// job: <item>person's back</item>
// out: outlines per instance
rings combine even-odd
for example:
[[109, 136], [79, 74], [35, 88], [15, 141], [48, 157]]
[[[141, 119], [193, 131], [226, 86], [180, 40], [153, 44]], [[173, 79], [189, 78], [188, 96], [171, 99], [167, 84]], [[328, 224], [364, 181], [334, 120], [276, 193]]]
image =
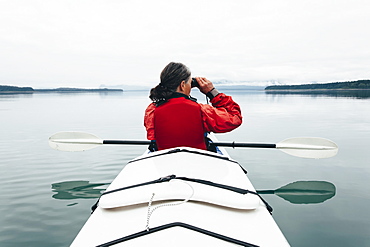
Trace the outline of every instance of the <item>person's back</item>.
[[[147, 132], [147, 138], [153, 142], [149, 149], [155, 152], [157, 146], [159, 150], [176, 147], [184, 146], [207, 150], [207, 144], [205, 138], [206, 132], [224, 133], [232, 130], [238, 127], [242, 122], [242, 117], [239, 105], [233, 101], [231, 97], [217, 91], [214, 87], [212, 82], [203, 77], [192, 78], [190, 70], [184, 64], [171, 62], [162, 71], [160, 77], [160, 83], [155, 87], [151, 89], [149, 98], [153, 101], [147, 108], [145, 112], [144, 122]], [[204, 104], [198, 104], [190, 95], [192, 87], [196, 87], [209, 98], [212, 105]]]
[[163, 104], [156, 107], [154, 118], [154, 124], [155, 128], [154, 133], [157, 144], [158, 150], [182, 146], [197, 148], [206, 150], [202, 117], [201, 110], [199, 104], [183, 97], [172, 98]]

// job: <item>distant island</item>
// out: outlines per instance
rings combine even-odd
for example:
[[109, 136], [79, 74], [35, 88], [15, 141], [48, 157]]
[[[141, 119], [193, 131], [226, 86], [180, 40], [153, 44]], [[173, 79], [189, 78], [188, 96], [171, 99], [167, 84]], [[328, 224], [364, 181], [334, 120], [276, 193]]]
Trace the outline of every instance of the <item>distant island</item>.
[[121, 89], [110, 89], [106, 88], [92, 89], [72, 88], [66, 88], [46, 89], [34, 89], [31, 87], [20, 87], [14, 86], [0, 85], [0, 94], [22, 94], [43, 93], [82, 93], [97, 92], [101, 93], [108, 92], [123, 92], [123, 90]]
[[306, 91], [313, 90], [311, 91], [322, 90], [370, 90], [370, 80], [356, 80], [358, 81], [337, 82], [333, 83], [313, 84], [291, 85], [279, 85], [269, 86], [264, 89], [267, 91], [300, 91], [298, 90]]
[[0, 85], [0, 93], [33, 93], [34, 91], [35, 90], [31, 87], [20, 87], [12, 86]]
[[[278, 92], [297, 92], [309, 92], [332, 91], [359, 90], [370, 90], [370, 80], [358, 80], [356, 81], [337, 82], [329, 83], [314, 83], [310, 84], [290, 85], [278, 85], [263, 87], [258, 86], [238, 85], [232, 85], [219, 83], [215, 83], [216, 86], [221, 89], [240, 90], [264, 90], [271, 93]], [[20, 87], [16, 86], [0, 85], [0, 94], [22, 94], [45, 93], [95, 93], [122, 92], [125, 90], [117, 88], [109, 89], [105, 87], [103, 88], [92, 89], [76, 88], [68, 88], [64, 87], [52, 89], [34, 89], [31, 87]], [[143, 88], [128, 88], [134, 90], [143, 90]]]

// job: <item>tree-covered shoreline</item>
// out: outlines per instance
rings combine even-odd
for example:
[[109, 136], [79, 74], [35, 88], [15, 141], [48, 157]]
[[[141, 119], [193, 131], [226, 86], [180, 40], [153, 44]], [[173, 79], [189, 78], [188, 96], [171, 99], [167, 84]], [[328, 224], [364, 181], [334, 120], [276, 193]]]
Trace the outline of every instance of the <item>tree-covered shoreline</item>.
[[3, 93], [17, 93], [21, 94], [34, 93], [74, 93], [95, 92], [121, 92], [124, 90], [120, 89], [111, 89], [105, 88], [93, 89], [73, 88], [65, 88], [45, 89], [34, 89], [31, 87], [21, 87], [4, 85], [0, 85], [0, 94]]
[[281, 91], [281, 90], [285, 91], [296, 90], [370, 90], [370, 80], [358, 80], [356, 81], [337, 82], [331, 83], [313, 84], [291, 85], [279, 85], [269, 86], [264, 89], [267, 91], [273, 91], [277, 90]]
[[33, 93], [34, 91], [35, 90], [31, 87], [22, 87], [12, 86], [4, 85], [0, 85], [0, 93]]

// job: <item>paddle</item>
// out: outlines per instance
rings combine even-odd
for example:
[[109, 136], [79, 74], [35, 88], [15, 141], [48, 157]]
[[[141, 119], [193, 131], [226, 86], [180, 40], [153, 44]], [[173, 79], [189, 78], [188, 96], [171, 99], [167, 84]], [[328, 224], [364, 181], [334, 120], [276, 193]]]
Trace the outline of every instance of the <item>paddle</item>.
[[274, 194], [294, 204], [308, 204], [321, 203], [331, 198], [335, 195], [336, 189], [333, 183], [323, 181], [298, 181], [291, 183], [280, 188], [275, 190], [258, 190], [257, 192], [260, 194]]
[[[276, 144], [248, 143], [222, 142], [215, 142], [211, 145], [222, 147], [237, 147], [260, 148], [275, 148], [293, 156], [308, 158], [328, 158], [336, 155], [338, 151], [337, 145], [331, 141], [323, 138], [305, 137], [300, 137], [298, 138], [290, 138], [282, 141]], [[91, 149], [101, 145], [109, 144], [118, 145], [149, 145], [151, 141], [129, 140], [103, 140], [91, 134], [82, 132], [60, 132], [53, 135], [49, 138], [49, 145], [54, 149], [64, 151], [83, 151]]]

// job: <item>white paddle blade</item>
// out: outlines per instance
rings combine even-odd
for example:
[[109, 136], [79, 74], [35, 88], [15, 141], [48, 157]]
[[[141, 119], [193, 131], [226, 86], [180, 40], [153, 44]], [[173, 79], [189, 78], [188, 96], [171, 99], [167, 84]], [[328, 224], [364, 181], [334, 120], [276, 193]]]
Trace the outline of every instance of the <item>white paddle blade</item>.
[[299, 137], [297, 138], [290, 138], [282, 141], [276, 144], [276, 148], [284, 152], [294, 156], [306, 158], [316, 158], [314, 159], [327, 158], [332, 157], [336, 155], [338, 151], [338, 146], [333, 142], [327, 139], [322, 138], [308, 137]]
[[53, 135], [49, 138], [49, 145], [54, 149], [62, 151], [76, 152], [77, 151], [83, 151], [91, 149], [103, 144], [103, 140], [100, 139], [94, 135], [88, 133], [78, 132], [60, 132]]

